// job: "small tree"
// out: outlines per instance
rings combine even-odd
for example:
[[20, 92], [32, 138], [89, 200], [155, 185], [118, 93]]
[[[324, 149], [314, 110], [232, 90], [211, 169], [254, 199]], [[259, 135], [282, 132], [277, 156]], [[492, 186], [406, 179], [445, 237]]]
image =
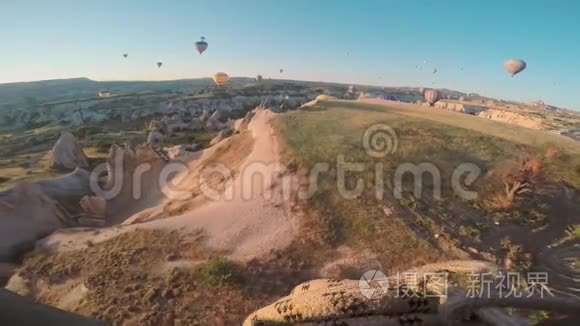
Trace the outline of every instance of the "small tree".
[[529, 192], [532, 190], [531, 186], [532, 186], [537, 176], [541, 170], [541, 164], [538, 160], [532, 159], [524, 159], [521, 164], [518, 170], [514, 171], [509, 169], [500, 171], [499, 176], [505, 187], [505, 201], [510, 207], [515, 200], [517, 195]]

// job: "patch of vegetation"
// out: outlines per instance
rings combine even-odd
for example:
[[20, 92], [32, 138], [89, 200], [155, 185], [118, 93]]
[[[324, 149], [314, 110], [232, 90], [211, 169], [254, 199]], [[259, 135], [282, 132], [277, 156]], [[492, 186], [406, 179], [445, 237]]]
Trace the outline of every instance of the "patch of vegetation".
[[463, 225], [459, 227], [459, 234], [464, 237], [475, 240], [475, 241], [479, 242], [481, 237], [480, 231], [476, 228], [472, 226], [463, 226]]
[[202, 282], [214, 286], [221, 286], [235, 284], [241, 282], [241, 276], [238, 265], [233, 261], [225, 257], [217, 256], [215, 257], [211, 257], [199, 270], [197, 275]]
[[570, 225], [566, 228], [566, 232], [569, 237], [575, 240], [580, 240], [580, 224], [575, 224], [577, 225]]
[[180, 132], [175, 132], [168, 136], [164, 138], [164, 142], [165, 146], [172, 146], [182, 144], [190, 144], [195, 143], [199, 144], [203, 148], [208, 147], [212, 139], [216, 136], [218, 132], [212, 131], [182, 131]]
[[504, 262], [505, 266], [508, 270], [512, 270], [520, 273], [520, 275], [527, 275], [533, 268], [533, 258], [531, 254], [524, 249], [521, 245], [512, 243], [509, 237], [505, 237], [507, 238], [502, 239], [500, 245], [503, 252]]

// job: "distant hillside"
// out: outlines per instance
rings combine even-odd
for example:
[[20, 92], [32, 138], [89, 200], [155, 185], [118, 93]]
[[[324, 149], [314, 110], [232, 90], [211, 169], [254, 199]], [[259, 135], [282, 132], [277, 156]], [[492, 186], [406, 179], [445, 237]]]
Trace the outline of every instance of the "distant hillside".
[[[164, 91], [173, 92], [190, 91], [197, 88], [204, 87], [212, 83], [211, 78], [190, 79], [163, 81], [96, 81], [85, 78], [74, 78], [70, 79], [64, 79], [40, 81], [11, 83], [0, 84], [0, 111], [8, 109], [13, 109], [34, 108], [47, 103], [73, 100], [84, 98], [93, 97], [101, 91], [109, 91], [114, 94], [125, 93], [132, 93], [150, 91]], [[232, 78], [241, 81], [249, 80], [249, 78]]]

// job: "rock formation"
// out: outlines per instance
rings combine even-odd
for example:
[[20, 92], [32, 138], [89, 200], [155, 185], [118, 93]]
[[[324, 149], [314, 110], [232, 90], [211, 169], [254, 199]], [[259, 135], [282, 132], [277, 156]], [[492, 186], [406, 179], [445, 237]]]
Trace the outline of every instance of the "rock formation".
[[185, 156], [191, 153], [193, 153], [199, 150], [200, 147], [199, 144], [195, 144], [185, 145], [185, 144], [173, 146], [167, 150], [168, 157], [172, 160], [174, 160]]
[[146, 208], [154, 204], [163, 197], [162, 193], [162, 189], [165, 185], [160, 181], [160, 175], [162, 168], [166, 165], [166, 160], [151, 145], [143, 144], [133, 148], [124, 148], [114, 145], [111, 147], [107, 161], [107, 174], [102, 186], [95, 194], [107, 199], [106, 208], [106, 215], [108, 222], [115, 224], [120, 222], [131, 214]]
[[[80, 168], [77, 168], [76, 170], [64, 176], [53, 179], [42, 180], [34, 183], [45, 194], [53, 200], [62, 201], [77, 201], [84, 196], [90, 194], [91, 192], [89, 181], [90, 175], [88, 171]], [[16, 188], [0, 192], [0, 202], [3, 201], [12, 203], [16, 200], [17, 194]]]
[[205, 123], [209, 118], [210, 117], [210, 113], [206, 110], [204, 109], [201, 115], [200, 114], [200, 118], [201, 122]]
[[73, 170], [78, 167], [87, 168], [89, 165], [88, 160], [81, 146], [70, 132], [64, 131], [53, 147], [52, 152], [50, 167], [56, 169]]
[[12, 202], [0, 202], [0, 261], [10, 261], [14, 259], [24, 250], [33, 245], [36, 240], [52, 232], [57, 229], [65, 226], [62, 220], [62, 216], [59, 212], [56, 201], [52, 199], [44, 193], [38, 184], [21, 183], [14, 190], [16, 199]]
[[487, 109], [486, 107], [456, 102], [450, 101], [440, 101], [436, 103], [435, 102], [434, 107], [437, 108], [452, 111], [460, 112], [475, 115]]
[[151, 131], [148, 136], [147, 139], [147, 143], [154, 146], [159, 146], [163, 144], [163, 135], [158, 131]]
[[81, 226], [104, 226], [106, 223], [106, 212], [107, 206], [106, 201], [104, 198], [96, 196], [84, 196], [80, 202], [80, 206], [83, 212], [83, 216], [79, 217], [77, 221]]

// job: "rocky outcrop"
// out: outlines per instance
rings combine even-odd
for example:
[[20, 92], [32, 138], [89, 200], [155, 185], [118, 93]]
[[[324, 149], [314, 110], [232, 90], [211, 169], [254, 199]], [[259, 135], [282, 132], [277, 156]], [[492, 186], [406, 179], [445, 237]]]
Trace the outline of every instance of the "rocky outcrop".
[[458, 102], [448, 101], [439, 101], [434, 104], [435, 108], [458, 112], [466, 113], [475, 115], [481, 112], [486, 110], [487, 108], [482, 106], [472, 105]]
[[161, 131], [162, 127], [162, 125], [161, 121], [157, 120], [158, 119], [154, 119], [150, 121], [147, 128], [148, 131]]
[[167, 154], [170, 159], [173, 160], [188, 156], [190, 154], [195, 152], [199, 150], [200, 148], [199, 144], [195, 144], [184, 145], [186, 144], [181, 145], [177, 145], [172, 147], [167, 150]]
[[52, 150], [50, 167], [54, 169], [58, 169], [73, 170], [78, 167], [85, 168], [89, 167], [88, 159], [84, 153], [81, 145], [77, 141], [75, 137], [70, 132], [64, 131], [55, 144]]
[[44, 193], [38, 184], [21, 183], [14, 190], [15, 200], [11, 202], [5, 201], [0, 201], [0, 261], [10, 261], [19, 256], [22, 252], [32, 246], [37, 239], [65, 226], [62, 220], [62, 216], [57, 207], [57, 202]]
[[[91, 193], [89, 180], [91, 174], [86, 170], [78, 168], [76, 170], [64, 176], [57, 178], [38, 181], [34, 183], [41, 191], [53, 200], [61, 201], [74, 202], [80, 200], [82, 197]], [[0, 202], [3, 201], [11, 203], [15, 201], [17, 192], [16, 188], [0, 192]]]
[[111, 146], [106, 165], [107, 174], [99, 189], [95, 189], [95, 194], [106, 199], [106, 214], [108, 221], [112, 224], [120, 223], [125, 218], [131, 214], [149, 207], [157, 203], [163, 196], [162, 192], [165, 185], [160, 179], [161, 170], [167, 163], [160, 153], [149, 144], [141, 144], [134, 148], [120, 147], [116, 145]]
[[158, 131], [151, 131], [148, 135], [147, 139], [147, 143], [153, 146], [159, 146], [163, 144], [163, 142], [164, 136]]
[[206, 110], [208, 109], [204, 109], [201, 114], [199, 118], [202, 123], [208, 122], [207, 121], [209, 118], [211, 114]]
[[105, 220], [106, 216], [106, 201], [104, 198], [96, 196], [84, 196], [80, 201], [80, 205], [82, 209], [85, 216], [89, 218]]
[[525, 114], [511, 111], [494, 109], [488, 109], [480, 113], [476, 116], [483, 118], [500, 121], [525, 127], [538, 130], [542, 130], [546, 129], [544, 125], [543, 120], [540, 118]]

